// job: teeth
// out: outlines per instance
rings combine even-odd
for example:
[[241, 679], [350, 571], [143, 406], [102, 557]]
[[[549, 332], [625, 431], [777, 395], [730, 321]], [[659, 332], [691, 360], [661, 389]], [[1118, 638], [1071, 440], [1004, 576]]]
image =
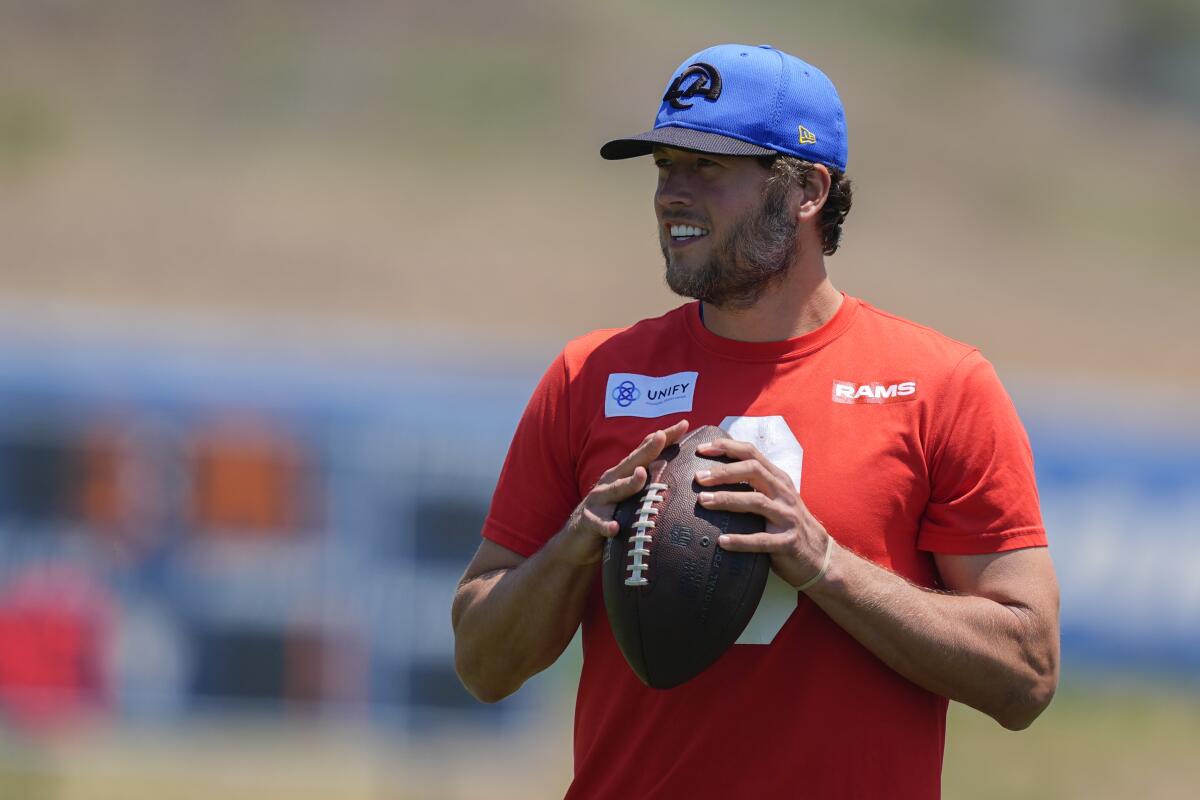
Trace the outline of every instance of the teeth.
[[699, 227], [687, 225], [672, 225], [670, 228], [670, 235], [674, 238], [679, 238], [700, 237], [708, 234], [708, 230]]

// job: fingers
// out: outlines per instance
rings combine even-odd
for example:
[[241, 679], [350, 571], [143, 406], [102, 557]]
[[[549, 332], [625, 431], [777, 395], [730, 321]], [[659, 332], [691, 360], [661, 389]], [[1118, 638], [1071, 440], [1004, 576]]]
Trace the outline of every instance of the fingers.
[[619, 523], [612, 518], [615, 505], [625, 498], [633, 495], [640, 491], [648, 476], [644, 468], [635, 468], [634, 474], [607, 484], [598, 484], [587, 496], [578, 508], [570, 527], [581, 533], [591, 536], [610, 538], [619, 532]]
[[790, 527], [793, 521], [782, 507], [775, 501], [758, 492], [719, 491], [715, 492], [701, 492], [699, 496], [699, 504], [706, 509], [757, 514], [778, 527]]
[[602, 558], [604, 540], [610, 539], [618, 533], [620, 527], [616, 521], [603, 518], [581, 503], [573, 513], [567, 525], [561, 533], [563, 546], [560, 552], [568, 563], [581, 566], [595, 564]]
[[604, 538], [611, 538], [619, 532], [619, 523], [611, 519], [603, 519], [590, 509], [584, 506], [580, 518], [581, 524], [587, 531]]
[[611, 539], [618, 531], [620, 525], [611, 518], [615, 506], [622, 501], [637, 494], [645, 487], [649, 477], [649, 468], [665, 448], [678, 441], [688, 430], [687, 420], [681, 420], [669, 427], [651, 433], [619, 464], [605, 472], [581, 504], [573, 527], [580, 531]]
[[668, 428], [662, 430], [666, 438], [663, 446], [664, 448], [678, 442], [686, 433], [689, 427], [689, 421], [686, 419], [681, 419]]
[[764, 553], [770, 555], [773, 571], [786, 582], [803, 591], [807, 591], [826, 574], [835, 542], [826, 532], [823, 536], [823, 557], [816, 554], [822, 551], [816, 548], [814, 539], [808, 539], [802, 546], [801, 541], [794, 533], [786, 532], [778, 533], [761, 532], [748, 534], [723, 534], [717, 538], [719, 548], [732, 552]]
[[611, 483], [616, 480], [631, 475], [637, 467], [647, 468], [662, 452], [667, 447], [677, 442], [687, 432], [689, 422], [685, 419], [677, 422], [668, 428], [655, 431], [647, 436], [633, 451], [620, 462], [601, 476], [600, 483]]
[[696, 473], [695, 480], [703, 486], [715, 486], [726, 484], [746, 483], [769, 498], [791, 497], [795, 494], [790, 477], [778, 475], [760, 460], [745, 460], [728, 464], [716, 463]]
[[597, 484], [589, 494], [585, 505], [592, 507], [607, 505], [614, 505], [625, 499], [634, 495], [642, 489], [648, 479], [648, 472], [646, 468], [639, 465], [634, 468], [632, 474], [603, 483]]
[[718, 537], [718, 544], [722, 549], [733, 552], [776, 552], [787, 548], [787, 538], [775, 533], [760, 532], [752, 534], [724, 534]]
[[[704, 456], [726, 456], [736, 462], [745, 462], [752, 461], [760, 464], [784, 485], [792, 486], [791, 477], [783, 470], [768, 459], [753, 444], [725, 438], [716, 440], [698, 447], [697, 453]], [[709, 469], [714, 470], [720, 465], [715, 465]]]

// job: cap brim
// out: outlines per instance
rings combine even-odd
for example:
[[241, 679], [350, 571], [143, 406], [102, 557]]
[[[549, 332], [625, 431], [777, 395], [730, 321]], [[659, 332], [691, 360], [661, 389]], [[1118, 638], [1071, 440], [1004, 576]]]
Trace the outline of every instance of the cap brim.
[[603, 145], [600, 152], [603, 159], [616, 160], [648, 155], [657, 144], [688, 150], [719, 155], [744, 156], [757, 156], [776, 155], [776, 151], [723, 135], [674, 126], [665, 126], [632, 137], [613, 140]]

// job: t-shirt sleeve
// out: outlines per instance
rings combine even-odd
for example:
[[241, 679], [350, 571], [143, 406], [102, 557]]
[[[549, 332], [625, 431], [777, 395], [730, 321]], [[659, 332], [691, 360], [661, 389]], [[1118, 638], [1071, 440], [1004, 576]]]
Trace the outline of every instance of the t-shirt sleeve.
[[1048, 544], [1040, 510], [1031, 447], [1013, 404], [990, 363], [976, 350], [965, 356], [955, 368], [934, 414], [929, 450], [930, 496], [918, 536], [918, 548], [927, 551], [960, 555], [985, 554]]
[[561, 528], [580, 500], [575, 474], [570, 435], [569, 377], [565, 356], [561, 354], [549, 367], [536, 388], [520, 420], [505, 460], [482, 532], [485, 537], [528, 558]]

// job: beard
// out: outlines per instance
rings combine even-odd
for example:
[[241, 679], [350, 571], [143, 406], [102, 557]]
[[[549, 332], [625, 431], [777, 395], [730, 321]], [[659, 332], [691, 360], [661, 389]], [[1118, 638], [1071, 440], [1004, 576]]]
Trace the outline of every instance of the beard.
[[720, 241], [714, 243], [711, 254], [701, 266], [689, 269], [672, 260], [666, 239], [660, 237], [666, 268], [665, 278], [670, 289], [676, 294], [700, 300], [718, 307], [740, 310], [752, 307], [771, 286], [786, 275], [794, 254], [797, 238], [796, 223], [787, 210], [787, 189], [777, 185], [767, 185], [761, 205], [741, 218]]

